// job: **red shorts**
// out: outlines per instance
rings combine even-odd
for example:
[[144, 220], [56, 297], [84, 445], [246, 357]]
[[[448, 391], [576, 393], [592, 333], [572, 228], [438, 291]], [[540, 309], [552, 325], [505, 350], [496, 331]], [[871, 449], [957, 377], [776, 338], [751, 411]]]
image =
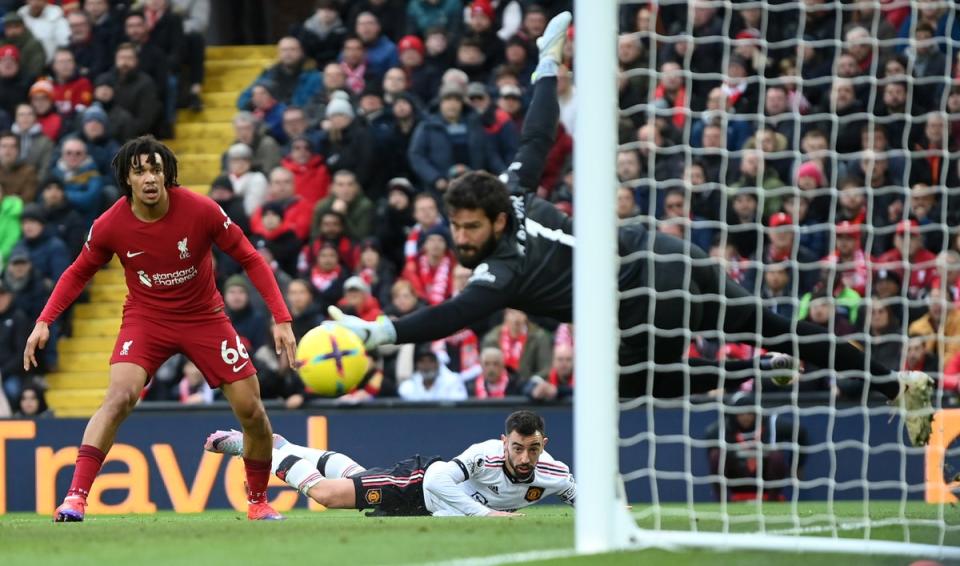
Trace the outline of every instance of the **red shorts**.
[[150, 378], [171, 355], [181, 353], [194, 363], [212, 388], [216, 388], [225, 383], [231, 383], [257, 374], [250, 356], [229, 319], [223, 312], [219, 311], [208, 315], [178, 320], [174, 318], [161, 320], [125, 312], [110, 363], [133, 363], [144, 368]]

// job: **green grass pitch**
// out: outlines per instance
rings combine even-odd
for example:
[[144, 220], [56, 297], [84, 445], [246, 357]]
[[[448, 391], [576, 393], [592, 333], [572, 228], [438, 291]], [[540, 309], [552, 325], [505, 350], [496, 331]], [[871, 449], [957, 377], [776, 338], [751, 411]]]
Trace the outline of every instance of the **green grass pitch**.
[[[199, 566], [265, 564], [416, 564], [446, 562], [465, 564], [498, 564], [532, 556], [531, 551], [568, 551], [573, 545], [573, 511], [567, 507], [545, 505], [528, 509], [524, 518], [368, 518], [356, 511], [292, 512], [284, 522], [249, 523], [240, 512], [218, 511], [183, 516], [168, 512], [131, 516], [92, 516], [83, 524], [53, 524], [48, 517], [21, 513], [0, 517], [0, 561], [4, 566], [62, 564], [73, 566], [119, 564], [142, 566], [158, 564], [190, 564]], [[777, 566], [840, 563], [907, 565], [916, 559], [751, 552], [668, 551], [650, 550], [589, 557], [552, 557], [534, 564], [668, 564], [672, 566], [725, 564]], [[733, 531], [756, 531], [757, 506], [749, 504], [728, 505]], [[769, 532], [785, 528], [784, 515], [790, 516], [789, 505], [767, 503], [761, 508]], [[836, 519], [848, 527], [864, 518], [864, 508], [860, 502], [835, 504]], [[874, 521], [895, 520], [900, 510], [897, 502], [872, 502], [869, 513]], [[698, 530], [720, 531], [721, 523], [710, 517], [720, 506], [696, 505]], [[937, 527], [920, 526], [908, 528], [910, 541], [936, 544], [941, 534]], [[905, 527], [894, 524], [871, 529], [871, 539], [904, 540]], [[906, 510], [909, 519], [936, 519], [939, 508], [911, 502]], [[800, 518], [810, 518], [826, 512], [826, 504], [804, 502], [797, 508]], [[663, 528], [691, 529], [689, 518], [662, 517]], [[960, 525], [960, 509], [944, 508], [944, 517], [948, 525]], [[950, 546], [960, 545], [960, 531], [946, 530], [944, 542]], [[653, 524], [640, 505], [633, 507], [643, 526]], [[862, 538], [862, 529], [843, 530], [841, 536]], [[482, 558], [503, 556], [493, 561]]]

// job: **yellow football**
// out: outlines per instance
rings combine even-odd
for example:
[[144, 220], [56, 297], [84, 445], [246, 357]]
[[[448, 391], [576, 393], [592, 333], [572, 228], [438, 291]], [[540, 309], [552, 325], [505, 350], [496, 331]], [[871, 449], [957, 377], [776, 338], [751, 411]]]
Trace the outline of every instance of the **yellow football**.
[[328, 322], [312, 329], [303, 336], [298, 345], [296, 356], [299, 363], [298, 373], [309, 391], [322, 396], [336, 397], [355, 390], [366, 374], [369, 362], [362, 342], [357, 335], [345, 327], [335, 323]]

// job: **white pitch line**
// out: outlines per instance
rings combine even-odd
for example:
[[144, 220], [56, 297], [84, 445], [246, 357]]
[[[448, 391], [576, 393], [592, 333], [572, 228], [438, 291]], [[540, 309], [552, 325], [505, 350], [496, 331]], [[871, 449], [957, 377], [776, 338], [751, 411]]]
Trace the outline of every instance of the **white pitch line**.
[[[783, 529], [767, 531], [768, 534], [781, 535], [797, 534], [796, 535], [830, 532], [835, 530], [839, 531], [860, 530], [870, 528], [903, 525], [903, 520], [898, 518], [890, 518], [888, 519], [840, 523], [834, 526], [828, 525], [815, 525], [803, 527], [794, 527]], [[935, 522], [929, 526], [936, 526], [939, 524]]]
[[577, 555], [576, 551], [572, 549], [542, 550], [514, 553], [503, 554], [490, 556], [458, 559], [428, 563], [422, 566], [496, 566], [508, 564], [565, 558], [572, 557]]

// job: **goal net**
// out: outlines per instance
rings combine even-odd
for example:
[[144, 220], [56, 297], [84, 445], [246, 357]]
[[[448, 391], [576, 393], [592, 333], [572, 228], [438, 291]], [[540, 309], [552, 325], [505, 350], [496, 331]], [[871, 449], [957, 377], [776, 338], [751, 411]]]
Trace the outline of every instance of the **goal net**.
[[[960, 411], [955, 408], [960, 378], [960, 237], [960, 19], [953, 1], [665, 0], [620, 3], [577, 0], [574, 69], [576, 90], [575, 157], [575, 331], [577, 374], [592, 376], [575, 391], [575, 464], [579, 487], [576, 536], [578, 552], [593, 552], [632, 547], [691, 547], [906, 555], [942, 559], [960, 559], [960, 515], [954, 506], [960, 493]], [[936, 379], [934, 432], [927, 447], [912, 447], [901, 419], [883, 396], [864, 384], [865, 373], [805, 365], [791, 384], [777, 385], [779, 361], [756, 345], [760, 322], [743, 332], [724, 332], [728, 316], [740, 316], [736, 302], [767, 308], [792, 321], [786, 339], [794, 352], [802, 340], [825, 340], [833, 353], [838, 344], [854, 341], [869, 360], [894, 370], [923, 370]], [[634, 224], [679, 237], [684, 245], [668, 254], [625, 246], [621, 227]], [[697, 292], [694, 271], [717, 263], [748, 296]], [[651, 277], [681, 282], [672, 290], [617, 287], [626, 269], [641, 262]], [[798, 336], [795, 328], [801, 319], [828, 329], [825, 337]], [[643, 356], [618, 355], [618, 343], [646, 339]], [[617, 379], [639, 380], [641, 390], [625, 398], [617, 393]], [[644, 319], [628, 323], [628, 307], [645, 302]], [[720, 303], [714, 326], [702, 318], [707, 302]]]

